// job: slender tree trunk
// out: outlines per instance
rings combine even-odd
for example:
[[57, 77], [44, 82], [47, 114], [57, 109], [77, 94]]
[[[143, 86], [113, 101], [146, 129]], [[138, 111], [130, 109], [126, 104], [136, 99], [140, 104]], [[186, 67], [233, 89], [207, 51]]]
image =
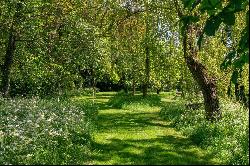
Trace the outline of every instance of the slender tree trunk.
[[1, 92], [3, 97], [7, 97], [9, 96], [10, 80], [11, 67], [13, 63], [15, 50], [16, 48], [16, 42], [17, 34], [15, 34], [15, 31], [14, 26], [18, 24], [18, 17], [20, 17], [21, 13], [22, 4], [23, 0], [19, 1], [21, 2], [16, 3], [16, 9], [15, 13], [13, 17], [12, 24], [10, 28], [8, 39], [7, 43], [5, 56], [4, 59], [4, 63], [2, 67], [2, 79]]
[[93, 68], [92, 67], [91, 75], [92, 79], [92, 83], [93, 95], [94, 99], [96, 96], [96, 85], [95, 72]]
[[6, 51], [4, 62], [4, 63], [2, 67], [2, 93], [3, 97], [8, 97], [9, 93], [10, 81], [10, 75], [11, 67], [13, 63], [14, 55], [16, 44], [15, 35], [13, 33], [13, 28], [11, 28], [8, 40]]
[[[219, 106], [219, 99], [218, 99], [216, 83], [215, 78], [209, 75], [207, 70], [205, 66], [196, 58], [198, 53], [198, 51], [192, 43], [192, 38], [191, 40], [190, 38], [188, 42], [188, 37], [187, 31], [186, 31], [183, 37], [183, 39], [184, 57], [188, 67], [191, 72], [194, 79], [195, 79], [203, 93], [204, 102], [206, 114], [206, 119], [212, 121], [217, 120], [221, 118], [221, 114]], [[188, 30], [190, 33], [189, 29], [193, 27], [189, 26]]]
[[134, 97], [135, 93], [135, 89], [136, 91], [135, 86], [135, 78], [133, 76], [132, 85], [132, 89], [133, 89], [132, 94]]
[[161, 89], [160, 88], [157, 88], [157, 93], [159, 96]]
[[237, 82], [235, 85], [235, 96], [237, 101], [241, 100], [240, 99], [239, 94], [239, 84]]
[[150, 77], [150, 53], [149, 48], [147, 45], [145, 49], [146, 54], [145, 65], [145, 76], [146, 76], [143, 86], [143, 95], [144, 97], [147, 96], [148, 92], [148, 89]]

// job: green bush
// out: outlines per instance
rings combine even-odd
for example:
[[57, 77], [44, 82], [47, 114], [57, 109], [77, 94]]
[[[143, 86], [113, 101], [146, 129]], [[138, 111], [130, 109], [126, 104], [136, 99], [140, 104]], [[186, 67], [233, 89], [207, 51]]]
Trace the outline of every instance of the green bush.
[[90, 112], [95, 112], [97, 108], [90, 103], [83, 103], [80, 105], [68, 100], [50, 99], [52, 100], [44, 100], [37, 98], [30, 99], [16, 99], [8, 100], [0, 99], [0, 123], [1, 121], [0, 130], [0, 165], [11, 164], [83, 164], [87, 158], [87, 154], [89, 150], [89, 146], [91, 142], [91, 138], [90, 134], [92, 126], [92, 118]]
[[186, 135], [191, 138], [193, 142], [200, 146], [209, 150], [215, 155], [227, 164], [244, 165], [249, 165], [249, 110], [238, 104], [230, 102], [223, 100], [221, 106], [222, 113], [224, 118], [218, 122], [212, 123], [206, 120], [205, 121], [205, 117], [204, 110], [185, 110], [185, 107], [183, 103], [179, 103], [173, 107], [171, 106], [166, 107], [161, 110], [161, 115], [165, 118], [169, 118], [173, 120], [173, 124], [176, 128], [180, 130]]
[[132, 104], [135, 106], [137, 105], [141, 105], [158, 106], [160, 104], [161, 100], [160, 96], [156, 95], [149, 95], [145, 97], [144, 97], [141, 95], [137, 95], [133, 96], [132, 94], [127, 94], [122, 91], [118, 93], [115, 96], [109, 100], [108, 105], [112, 106], [112, 107], [120, 109], [125, 108]]

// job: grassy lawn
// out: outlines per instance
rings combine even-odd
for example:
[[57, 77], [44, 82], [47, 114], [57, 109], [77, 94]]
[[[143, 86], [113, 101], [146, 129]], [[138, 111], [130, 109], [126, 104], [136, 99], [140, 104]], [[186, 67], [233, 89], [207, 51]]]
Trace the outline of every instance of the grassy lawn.
[[90, 155], [90, 161], [86, 164], [166, 164], [174, 165], [179, 164], [216, 164], [216, 160], [204, 150], [196, 146], [187, 138], [177, 131], [170, 125], [171, 121], [164, 120], [160, 115], [161, 106], [170, 102], [177, 102], [173, 98], [173, 96], [165, 94], [160, 97], [156, 96], [151, 96], [150, 99], [142, 99], [140, 95], [138, 95], [133, 98], [129, 97], [127, 100], [121, 99], [113, 93], [98, 93], [95, 99], [91, 97], [86, 97], [75, 98], [75, 100], [92, 100], [99, 105], [99, 112], [96, 118], [97, 123], [92, 137], [94, 141], [92, 157]]
[[204, 107], [197, 110], [190, 110], [185, 107], [185, 101], [171, 93], [162, 93], [161, 95], [151, 94], [144, 99], [141, 94], [136, 94], [135, 96], [112, 92], [99, 92], [94, 99], [90, 94], [79, 93], [78, 95], [72, 95], [59, 98], [42, 99], [36, 98], [19, 98], [7, 100], [0, 100], [0, 165], [16, 164], [54, 164], [67, 165], [78, 164], [101, 165], [108, 165], [112, 164], [119, 165], [127, 164], [132, 165], [154, 165], [158, 164], [167, 165], [205, 165], [222, 164], [245, 165], [249, 165], [249, 111], [235, 103], [221, 100], [221, 106], [223, 117], [221, 121], [214, 123], [205, 120], [204, 115]]

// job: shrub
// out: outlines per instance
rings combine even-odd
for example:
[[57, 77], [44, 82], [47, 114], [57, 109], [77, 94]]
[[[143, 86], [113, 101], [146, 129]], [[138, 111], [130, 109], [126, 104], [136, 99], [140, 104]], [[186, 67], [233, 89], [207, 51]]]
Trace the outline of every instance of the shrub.
[[69, 100], [60, 100], [58, 99], [44, 100], [37, 98], [30, 99], [19, 99], [5, 100], [1, 99], [0, 104], [0, 141], [1, 145], [0, 150], [0, 165], [7, 164], [83, 164], [86, 159], [89, 145], [91, 142], [90, 130], [91, 131], [92, 122], [88, 112], [92, 112], [97, 109], [89, 103], [83, 103], [79, 105]]
[[145, 97], [144, 97], [141, 95], [137, 95], [133, 96], [132, 94], [127, 94], [122, 91], [118, 93], [110, 100], [109, 100], [108, 104], [113, 107], [116, 108], [120, 109], [125, 108], [126, 109], [133, 107], [144, 106], [144, 107], [148, 105], [149, 106], [159, 106], [161, 100], [160, 96], [156, 95], [149, 95]]
[[172, 107], [170, 109], [166, 107], [161, 110], [161, 115], [169, 119], [169, 118], [173, 120], [173, 125], [178, 129], [191, 138], [193, 142], [200, 146], [209, 150], [215, 155], [227, 164], [232, 164], [249, 165], [249, 111], [239, 104], [230, 102], [223, 100], [221, 106], [222, 113], [223, 119], [218, 122], [212, 123], [206, 120], [205, 121], [204, 109], [196, 110], [186, 110], [182, 109], [185, 108], [183, 103], [178, 103], [179, 106]]

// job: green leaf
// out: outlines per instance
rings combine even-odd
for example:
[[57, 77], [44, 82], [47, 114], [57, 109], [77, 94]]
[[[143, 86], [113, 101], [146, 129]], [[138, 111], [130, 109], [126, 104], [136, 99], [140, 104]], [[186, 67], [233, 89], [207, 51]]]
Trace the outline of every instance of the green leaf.
[[233, 62], [233, 65], [234, 69], [242, 69], [245, 64], [248, 63], [249, 63], [249, 57], [248, 53], [244, 53], [246, 54], [243, 54], [237, 59]]
[[231, 51], [231, 52], [227, 54], [224, 60], [220, 66], [221, 70], [224, 70], [228, 68], [228, 65], [229, 67], [232, 63], [232, 60], [237, 56], [236, 51]]
[[222, 21], [221, 17], [217, 16], [211, 16], [206, 22], [206, 24], [204, 28], [204, 31], [206, 35], [210, 36], [214, 36], [216, 31], [217, 31]]
[[220, 9], [222, 8], [222, 4], [221, 0], [202, 0], [202, 2], [200, 8], [200, 9], [202, 12], [207, 11], [211, 11], [215, 10]]
[[237, 70], [235, 70], [232, 75], [231, 77], [231, 81], [235, 84], [239, 81], [236, 80], [238, 80], [238, 76], [239, 74]]
[[191, 24], [190, 23], [199, 21], [199, 17], [197, 16], [184, 16], [180, 19], [184, 22], [183, 23], [187, 25], [187, 24]]
[[[248, 50], [249, 46], [249, 37], [248, 33], [244, 33], [241, 38], [239, 42], [239, 49], [241, 50], [245, 50], [247, 48]], [[247, 29], [244, 29], [244, 31], [247, 31]]]
[[235, 16], [234, 12], [227, 12], [223, 11], [220, 15], [222, 16], [222, 19], [225, 24], [230, 25], [234, 25], [235, 23]]
[[245, 0], [230, 0], [230, 2], [226, 8], [230, 11], [237, 12], [239, 12], [245, 9], [247, 4], [250, 3]]
[[182, 0], [183, 4], [184, 4], [184, 8], [189, 8], [190, 9], [191, 8], [193, 3], [195, 3], [196, 0]]
[[196, 0], [192, 5], [192, 9], [191, 10], [195, 9], [197, 5], [199, 5], [200, 4], [202, 0]]

